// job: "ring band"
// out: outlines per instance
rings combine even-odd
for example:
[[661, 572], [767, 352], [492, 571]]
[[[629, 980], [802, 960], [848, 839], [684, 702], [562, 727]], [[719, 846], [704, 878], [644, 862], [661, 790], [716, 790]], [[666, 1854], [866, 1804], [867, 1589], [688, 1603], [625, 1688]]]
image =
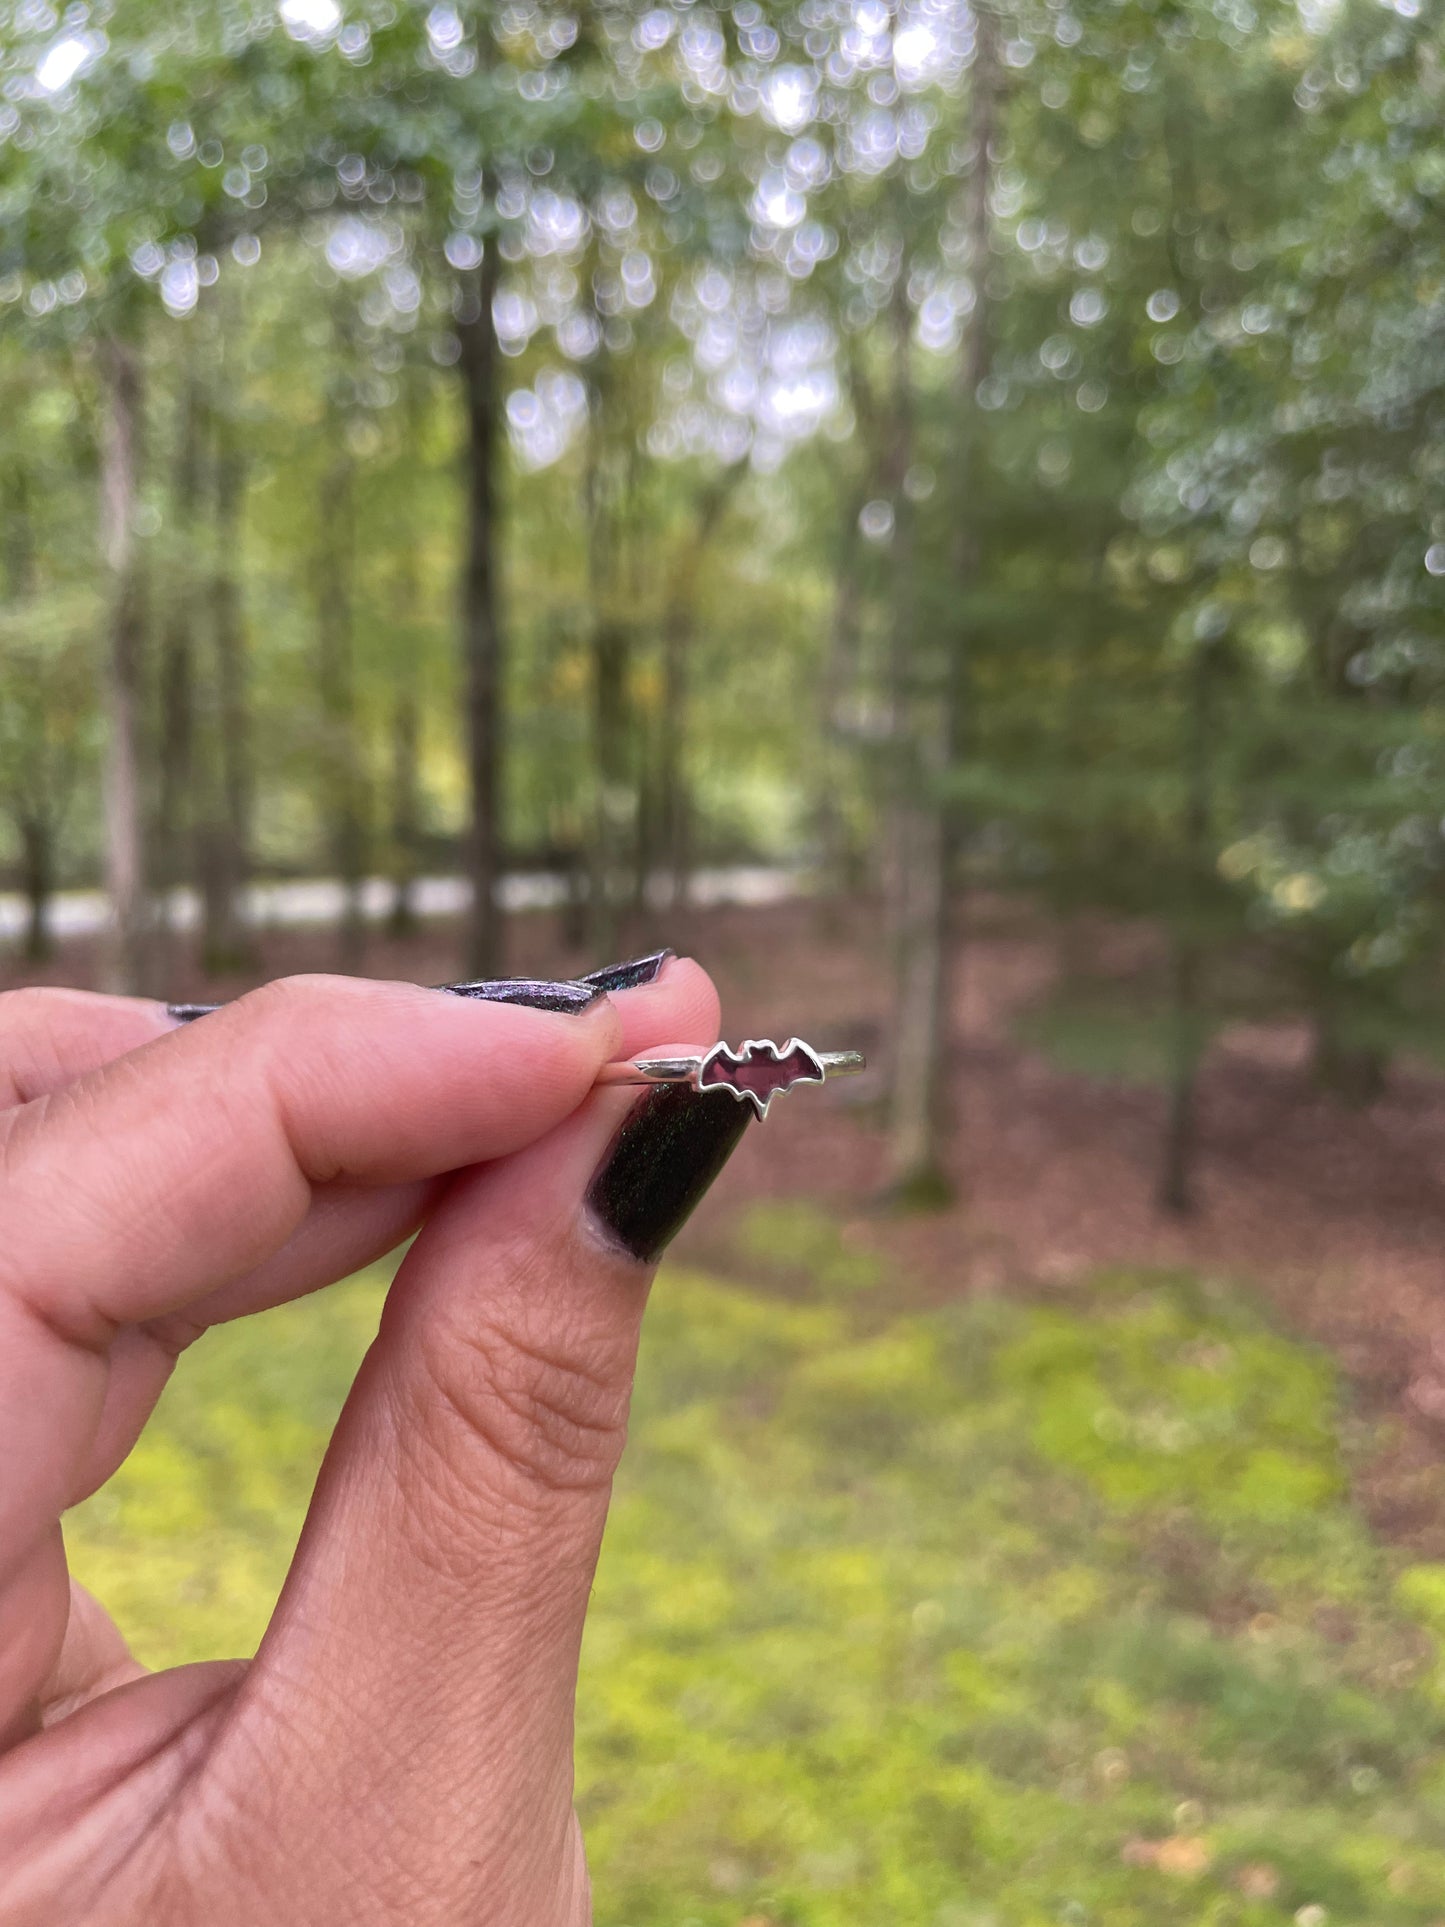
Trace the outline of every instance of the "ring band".
[[605, 1064], [595, 1081], [600, 1085], [683, 1085], [699, 1091], [724, 1091], [736, 1101], [750, 1103], [759, 1118], [765, 1118], [774, 1098], [801, 1082], [823, 1083], [829, 1076], [853, 1075], [867, 1068], [862, 1052], [820, 1052], [795, 1037], [780, 1045], [770, 1040], [747, 1039], [736, 1049], [722, 1041], [703, 1054], [663, 1057], [643, 1057]]

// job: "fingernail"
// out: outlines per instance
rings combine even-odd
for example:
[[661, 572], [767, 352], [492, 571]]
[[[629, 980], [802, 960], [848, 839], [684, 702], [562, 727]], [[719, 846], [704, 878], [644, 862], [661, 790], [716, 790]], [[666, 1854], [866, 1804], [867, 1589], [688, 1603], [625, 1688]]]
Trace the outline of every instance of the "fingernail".
[[652, 1263], [675, 1236], [726, 1164], [752, 1117], [751, 1109], [720, 1092], [700, 1093], [681, 1085], [660, 1086], [640, 1099], [618, 1130], [588, 1189], [585, 1203], [606, 1234], [641, 1262]]
[[647, 955], [622, 963], [615, 964], [585, 975], [580, 981], [593, 985], [604, 991], [619, 991], [652, 983], [660, 973], [665, 963], [676, 954], [669, 948], [664, 948]]
[[[594, 1006], [606, 993], [607, 986], [595, 983], [590, 978], [580, 983], [520, 979], [452, 983], [435, 987], [458, 996], [570, 1014], [580, 1014]], [[187, 1023], [219, 1009], [219, 1004], [167, 1004], [167, 1013], [176, 1023]]]
[[580, 1014], [591, 1008], [606, 995], [605, 988], [588, 981], [574, 982], [520, 979], [505, 979], [451, 983], [436, 987], [454, 995], [497, 1003], [519, 1005], [541, 1010], [571, 1014]]

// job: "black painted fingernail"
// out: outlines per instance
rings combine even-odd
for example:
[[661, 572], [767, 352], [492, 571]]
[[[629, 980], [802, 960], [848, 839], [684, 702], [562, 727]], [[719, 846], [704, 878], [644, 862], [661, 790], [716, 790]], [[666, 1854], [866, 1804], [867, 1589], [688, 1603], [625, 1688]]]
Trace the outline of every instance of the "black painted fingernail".
[[751, 1119], [752, 1109], [721, 1092], [701, 1093], [681, 1084], [657, 1087], [640, 1099], [618, 1130], [586, 1193], [586, 1204], [607, 1234], [641, 1262], [652, 1263], [677, 1233], [726, 1164]]
[[652, 983], [659, 975], [665, 963], [676, 954], [670, 948], [663, 949], [624, 963], [615, 964], [585, 975], [580, 981], [593, 985], [604, 991], [619, 991]]
[[220, 1005], [195, 1003], [171, 1003], [166, 1006], [168, 1016], [178, 1023], [189, 1023], [220, 1008]]
[[520, 979], [505, 979], [452, 983], [436, 987], [454, 995], [496, 1003], [518, 1005], [541, 1010], [579, 1015], [592, 1007], [605, 995], [605, 988], [588, 982], [574, 982]]

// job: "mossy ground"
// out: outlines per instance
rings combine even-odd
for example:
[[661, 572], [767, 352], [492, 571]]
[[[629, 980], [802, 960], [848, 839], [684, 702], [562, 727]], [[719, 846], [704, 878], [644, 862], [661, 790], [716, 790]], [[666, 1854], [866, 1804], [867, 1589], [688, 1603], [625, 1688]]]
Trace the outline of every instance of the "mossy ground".
[[[890, 1316], [883, 1286], [798, 1215], [792, 1256], [827, 1288], [790, 1302], [677, 1271], [660, 1282], [649, 1318], [632, 1434], [596, 1591], [580, 1696], [579, 1791], [604, 1927], [1285, 1927], [1432, 1927], [1445, 1910], [1445, 1572], [1400, 1566], [1369, 1535], [1348, 1500], [1344, 1438], [1359, 1432], [1327, 1357], [1270, 1331], [1244, 1297], [1191, 1277], [1109, 1276], [1072, 1309], [996, 1298], [926, 1315]], [[67, 1532], [77, 1573], [111, 1604], [142, 1656], [156, 1664], [253, 1648], [280, 1579], [328, 1428], [379, 1310], [383, 1279], [373, 1274], [308, 1302], [212, 1335], [185, 1362], [140, 1446], [113, 1486], [73, 1515]]]

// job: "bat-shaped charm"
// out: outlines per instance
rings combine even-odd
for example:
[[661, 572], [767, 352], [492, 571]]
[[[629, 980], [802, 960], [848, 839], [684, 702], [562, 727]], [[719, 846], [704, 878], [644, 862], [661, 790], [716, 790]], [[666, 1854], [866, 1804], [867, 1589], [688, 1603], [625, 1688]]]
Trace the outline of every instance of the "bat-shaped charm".
[[781, 1046], [770, 1040], [745, 1040], [737, 1052], [725, 1042], [718, 1043], [703, 1059], [696, 1078], [698, 1090], [725, 1089], [740, 1101], [750, 1102], [760, 1120], [766, 1117], [773, 1099], [799, 1082], [824, 1082], [825, 1070], [815, 1050], [794, 1037]]
[[852, 1074], [865, 1068], [864, 1056], [856, 1052], [819, 1052], [794, 1036], [781, 1046], [770, 1040], [749, 1039], [736, 1049], [721, 1041], [702, 1055], [666, 1058], [639, 1058], [605, 1066], [596, 1081], [606, 1084], [683, 1083], [699, 1091], [716, 1091], [750, 1104], [759, 1119], [766, 1118], [773, 1099], [801, 1082], [823, 1083], [828, 1075]]

